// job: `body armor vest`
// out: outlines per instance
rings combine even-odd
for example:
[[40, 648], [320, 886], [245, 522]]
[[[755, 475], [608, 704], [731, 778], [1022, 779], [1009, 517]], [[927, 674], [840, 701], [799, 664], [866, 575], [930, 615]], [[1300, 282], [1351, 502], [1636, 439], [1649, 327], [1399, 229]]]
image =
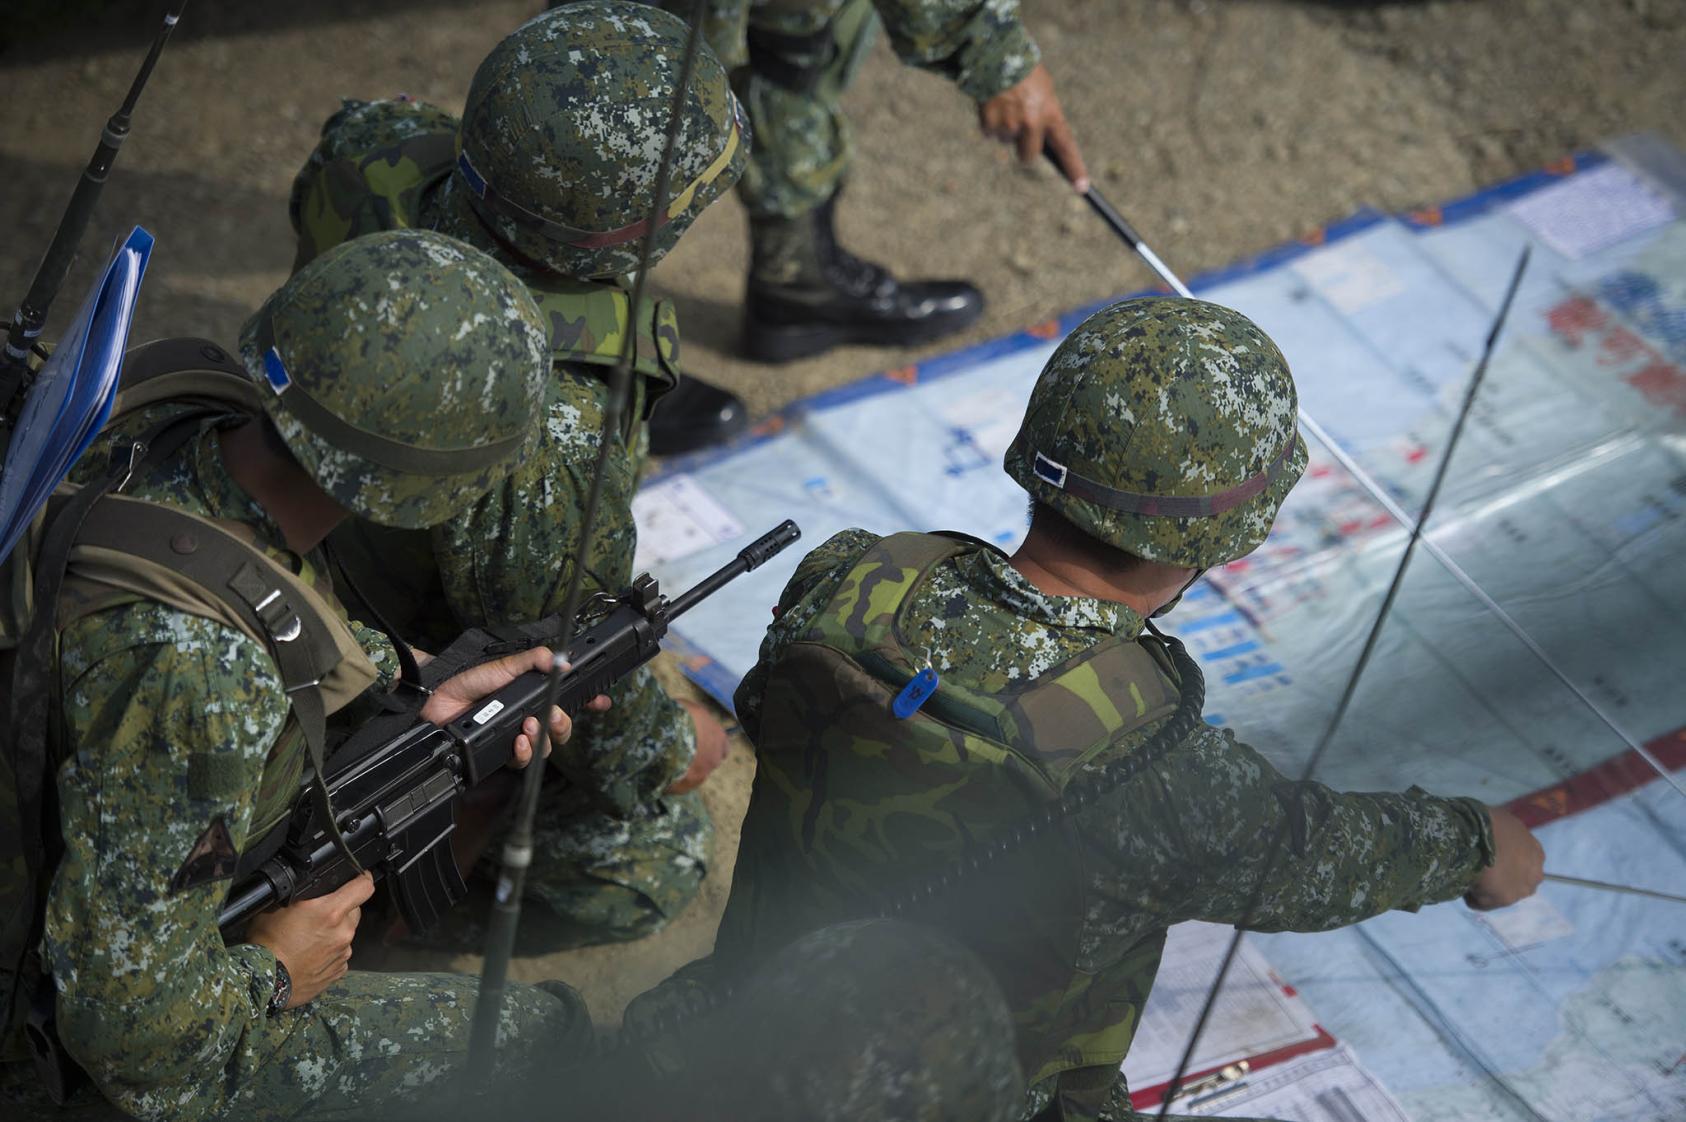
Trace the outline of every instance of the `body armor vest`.
[[[757, 747], [758, 769], [719, 949], [731, 961], [763, 957], [802, 932], [850, 915], [873, 915], [896, 890], [948, 866], [1062, 792], [1085, 765], [1117, 758], [1177, 707], [1178, 693], [1162, 643], [1152, 637], [1106, 639], [1045, 673], [998, 694], [979, 694], [947, 679], [910, 717], [898, 719], [891, 705], [925, 664], [925, 655], [906, 646], [906, 616], [932, 571], [961, 552], [991, 547], [960, 536], [907, 534], [884, 538], [861, 556], [807, 631], [790, 644], [766, 677]], [[1027, 845], [906, 917], [942, 926], [988, 961], [1015, 1011], [1021, 1062], [1031, 1083], [1075, 1069], [1104, 1067], [1109, 1087], [1135, 1030], [1133, 1020], [1121, 1024], [1125, 970], [1085, 971], [1080, 953], [1091, 891], [1088, 858], [1067, 825]]]

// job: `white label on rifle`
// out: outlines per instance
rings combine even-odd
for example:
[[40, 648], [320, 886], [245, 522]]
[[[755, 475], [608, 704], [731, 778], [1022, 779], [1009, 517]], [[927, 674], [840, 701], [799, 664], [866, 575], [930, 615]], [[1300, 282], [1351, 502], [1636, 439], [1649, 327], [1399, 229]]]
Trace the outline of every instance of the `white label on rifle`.
[[487, 704], [473, 716], [472, 720], [477, 725], [483, 725], [506, 707], [501, 701], [493, 700]]

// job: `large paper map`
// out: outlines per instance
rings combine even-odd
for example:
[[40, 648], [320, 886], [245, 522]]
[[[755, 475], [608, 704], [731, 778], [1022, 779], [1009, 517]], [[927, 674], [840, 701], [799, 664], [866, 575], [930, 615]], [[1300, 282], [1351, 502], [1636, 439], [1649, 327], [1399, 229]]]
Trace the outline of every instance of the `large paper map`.
[[[1534, 258], [1450, 474], [1429, 533], [1529, 634], [1568, 678], [1667, 768], [1686, 760], [1686, 321], [1686, 214], [1673, 150], [1634, 142], [1408, 217], [1366, 213], [1222, 274], [1194, 280], [1197, 294], [1246, 311], [1282, 345], [1311, 414], [1410, 512], [1418, 508], [1518, 252], [1532, 243]], [[1686, 907], [1555, 886], [1521, 909], [1480, 917], [1458, 904], [1381, 918], [1344, 933], [1261, 938], [1264, 954], [1418, 1122], [1471, 1118], [1658, 1120], [1686, 1117]], [[1418, 554], [1357, 699], [1316, 778], [1345, 789], [1421, 787], [1523, 806], [1559, 872], [1686, 893], [1686, 799], [1640, 759], [1428, 556]], [[728, 560], [750, 537], [794, 516], [810, 548], [839, 530], [961, 529], [1011, 548], [1024, 530], [1024, 497], [999, 466], [1040, 366], [1082, 311], [1022, 334], [798, 403], [741, 446], [673, 465], [640, 494], [641, 552], [667, 587], [681, 588]], [[1259, 552], [1209, 576], [1166, 621], [1204, 662], [1208, 714], [1296, 774], [1327, 721], [1406, 536], [1315, 442], [1310, 469]], [[804, 550], [796, 548], [707, 601], [679, 624], [676, 645], [697, 681], [725, 702], [754, 659], [770, 606]]]

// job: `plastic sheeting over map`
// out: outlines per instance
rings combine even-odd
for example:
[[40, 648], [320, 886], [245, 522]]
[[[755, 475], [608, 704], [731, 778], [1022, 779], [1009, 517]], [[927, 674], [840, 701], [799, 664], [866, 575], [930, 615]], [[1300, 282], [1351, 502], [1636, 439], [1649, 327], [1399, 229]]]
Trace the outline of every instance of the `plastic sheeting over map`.
[[[1466, 383], [1521, 247], [1534, 244], [1532, 262], [1428, 532], [1596, 703], [1670, 768], [1686, 766], [1686, 238], [1675, 151], [1644, 142], [1580, 158], [1456, 202], [1398, 218], [1369, 212], [1194, 285], [1199, 294], [1256, 318], [1288, 355], [1306, 408], [1410, 512], [1420, 506]], [[1686, 907], [1553, 885], [1527, 906], [1482, 917], [1457, 904], [1383, 917], [1344, 933], [1260, 938], [1266, 958], [1418, 1122], [1458, 1119], [1686, 1119]], [[1343, 789], [1425, 789], [1510, 804], [1541, 829], [1553, 872], [1686, 892], [1686, 801], [1577, 700], [1428, 555], [1417, 555], [1369, 672], [1316, 778]], [[960, 529], [1011, 548], [1023, 533], [1025, 498], [999, 465], [1044, 359], [1090, 308], [1015, 337], [868, 380], [795, 405], [745, 444], [675, 465], [640, 494], [641, 544], [665, 583], [681, 588], [730, 558], [748, 529], [795, 516], [812, 546], [844, 527]], [[1203, 662], [1208, 681], [1207, 712], [1295, 775], [1326, 725], [1407, 535], [1313, 442], [1310, 468], [1260, 551], [1207, 577], [1165, 621]], [[724, 701], [754, 660], [770, 607], [799, 559], [794, 550], [687, 615], [675, 642], [695, 679]]]

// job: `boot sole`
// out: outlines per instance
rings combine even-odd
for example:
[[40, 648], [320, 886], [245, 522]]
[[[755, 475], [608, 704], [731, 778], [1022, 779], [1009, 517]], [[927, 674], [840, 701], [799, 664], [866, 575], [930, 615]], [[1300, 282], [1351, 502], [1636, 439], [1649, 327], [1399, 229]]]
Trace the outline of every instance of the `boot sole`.
[[844, 345], [862, 345], [902, 347], [919, 345], [937, 340], [964, 329], [980, 318], [984, 309], [980, 306], [966, 314], [907, 325], [889, 331], [884, 326], [827, 324], [805, 325], [777, 325], [760, 323], [746, 319], [744, 335], [744, 351], [750, 359], [761, 362], [779, 364], [815, 356]]

